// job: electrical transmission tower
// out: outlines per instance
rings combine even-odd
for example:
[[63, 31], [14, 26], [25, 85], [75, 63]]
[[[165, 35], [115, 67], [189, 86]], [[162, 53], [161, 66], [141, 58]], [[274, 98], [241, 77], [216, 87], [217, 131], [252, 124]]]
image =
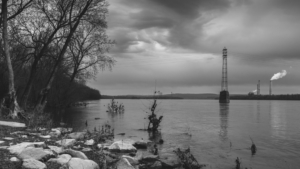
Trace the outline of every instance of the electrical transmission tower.
[[223, 50], [223, 57], [222, 74], [222, 79], [221, 90], [219, 98], [219, 102], [222, 103], [228, 103], [230, 102], [229, 98], [228, 85], [228, 81], [227, 77], [228, 79], [227, 64], [227, 50], [225, 47]]

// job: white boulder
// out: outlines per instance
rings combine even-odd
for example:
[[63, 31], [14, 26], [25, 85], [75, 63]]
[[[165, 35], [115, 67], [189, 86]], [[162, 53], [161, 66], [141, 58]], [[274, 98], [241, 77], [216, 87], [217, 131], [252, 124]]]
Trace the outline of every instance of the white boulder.
[[72, 158], [69, 162], [68, 164], [69, 168], [70, 169], [99, 169], [99, 168], [98, 164], [91, 160], [85, 160], [78, 158]]
[[61, 135], [61, 131], [58, 129], [51, 129], [51, 133], [50, 131], [49, 134], [51, 137], [57, 137]]
[[25, 127], [27, 126], [23, 123], [13, 122], [4, 121], [0, 121], [0, 127], [2, 125], [3, 126], [18, 127]]
[[117, 141], [115, 142], [111, 145], [108, 147], [110, 151], [114, 151], [127, 152], [135, 152], [137, 149], [131, 144], [121, 141]]
[[117, 166], [116, 168], [119, 169], [135, 169], [126, 158], [120, 158], [122, 159], [118, 161]]
[[16, 162], [21, 161], [16, 157], [11, 157], [10, 160], [12, 162]]
[[67, 154], [63, 154], [61, 155], [57, 158], [52, 158], [47, 161], [49, 162], [53, 162], [58, 164], [63, 165], [67, 164], [71, 159], [72, 158], [71, 155]]
[[73, 146], [76, 141], [75, 139], [62, 139], [64, 140], [56, 141], [56, 143], [64, 147], [69, 147]]
[[26, 147], [34, 147], [36, 145], [44, 145], [44, 142], [24, 142], [22, 143], [18, 143], [20, 144], [13, 145], [9, 147], [8, 146], [8, 150], [9, 150], [11, 154], [15, 154], [17, 155], [21, 153]]
[[37, 160], [33, 159], [25, 159], [24, 161], [23, 159], [22, 169], [46, 169], [46, 165], [43, 163]]
[[40, 138], [49, 139], [52, 137], [49, 135], [39, 135]]
[[60, 153], [63, 154], [68, 154], [72, 156], [73, 157], [84, 159], [88, 159], [88, 158], [83, 152], [70, 149], [67, 149], [62, 152]]
[[96, 142], [92, 139], [88, 140], [83, 144], [88, 145], [94, 145], [95, 143]]
[[2, 139], [9, 141], [13, 140], [15, 138], [9, 137], [5, 137]]
[[73, 132], [75, 133], [71, 133], [67, 136], [70, 138], [78, 140], [79, 139], [84, 139], [84, 138], [86, 134], [86, 132]]
[[42, 160], [46, 160], [45, 161], [49, 159], [49, 158], [54, 156], [53, 152], [52, 151], [48, 149], [49, 150], [41, 148], [28, 147], [24, 149], [18, 156], [18, 158], [23, 159], [30, 159], [30, 158], [42, 161]]
[[51, 148], [49, 149], [58, 154], [60, 154], [63, 150], [63, 148], [62, 147], [52, 146], [49, 145], [48, 147]]

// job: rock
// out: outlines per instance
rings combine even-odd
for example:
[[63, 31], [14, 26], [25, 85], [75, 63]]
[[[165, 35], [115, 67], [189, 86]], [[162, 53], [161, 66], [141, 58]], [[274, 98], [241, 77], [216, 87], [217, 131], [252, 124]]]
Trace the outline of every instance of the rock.
[[75, 149], [80, 149], [82, 147], [79, 145], [75, 146], [72, 147]]
[[11, 157], [10, 160], [12, 162], [16, 162], [21, 161], [16, 157]]
[[5, 137], [2, 139], [9, 141], [14, 140], [14, 138], [10, 137]]
[[39, 135], [40, 138], [48, 139], [52, 137], [49, 135]]
[[147, 142], [143, 140], [139, 140], [141, 141], [137, 141], [132, 145], [138, 149], [147, 149]]
[[57, 158], [52, 158], [47, 161], [49, 162], [53, 162], [58, 164], [63, 165], [67, 164], [71, 159], [72, 158], [71, 155], [67, 154], [63, 154], [61, 155]]
[[103, 145], [103, 149], [108, 149], [110, 145], [106, 143], [102, 144], [97, 144], [97, 146], [99, 149], [102, 148]]
[[162, 163], [163, 167], [168, 168], [166, 167], [175, 168], [179, 166], [180, 166], [180, 161], [178, 157], [175, 153], [162, 153], [159, 155], [159, 159]]
[[28, 136], [26, 135], [21, 135], [21, 138], [28, 138]]
[[33, 136], [39, 136], [41, 134], [39, 133], [28, 133], [28, 135]]
[[117, 166], [116, 168], [119, 169], [135, 169], [129, 162], [126, 158], [120, 158], [122, 159], [118, 161]]
[[115, 139], [114, 142], [118, 142], [121, 141], [121, 142], [133, 145], [136, 141], [135, 141], [131, 139]]
[[56, 129], [51, 129], [51, 132], [48, 134], [52, 137], [57, 137], [61, 135], [61, 134], [60, 130]]
[[3, 126], [18, 127], [22, 128], [27, 126], [23, 123], [13, 122], [4, 121], [0, 121], [0, 127], [2, 125]]
[[57, 128], [55, 128], [55, 129], [60, 131], [62, 134], [71, 133], [73, 130], [73, 128], [69, 128], [59, 127]]
[[142, 159], [143, 157], [143, 153], [141, 151], [137, 151], [137, 153], [135, 155], [135, 159], [139, 160], [138, 161]]
[[153, 163], [149, 168], [150, 169], [162, 169], [163, 167], [161, 162], [159, 161], [157, 161]]
[[73, 157], [79, 158], [82, 159], [88, 159], [86, 155], [82, 152], [70, 149], [68, 149], [63, 151], [59, 154], [68, 154], [72, 156]]
[[142, 160], [144, 161], [151, 162], [159, 160], [158, 159], [158, 155], [147, 155], [143, 157]]
[[108, 164], [109, 164], [113, 163], [117, 160], [109, 156], [105, 156], [106, 162]]
[[10, 147], [8, 146], [0, 146], [0, 149], [8, 149]]
[[88, 140], [83, 144], [88, 145], [94, 145], [95, 143], [96, 142], [92, 139]]
[[21, 153], [26, 147], [34, 147], [36, 145], [44, 145], [44, 142], [24, 142], [22, 143], [18, 143], [20, 144], [13, 145], [9, 147], [8, 146], [8, 150], [9, 150], [11, 154], [15, 154], [17, 155]]
[[86, 132], [73, 132], [75, 133], [71, 133], [67, 136], [70, 138], [78, 140], [79, 139], [84, 139], [86, 134]]
[[27, 132], [23, 131], [16, 131], [9, 134], [13, 135], [17, 135], [24, 134]]
[[56, 143], [64, 147], [69, 147], [73, 146], [76, 141], [75, 139], [62, 139], [64, 140], [56, 141]]
[[83, 148], [82, 151], [86, 152], [91, 151], [93, 150], [90, 148]]
[[49, 145], [48, 147], [51, 148], [49, 149], [58, 154], [60, 154], [62, 151], [62, 147], [52, 146]]
[[71, 159], [68, 164], [69, 168], [70, 169], [99, 169], [99, 168], [98, 164], [91, 160], [85, 160], [78, 158], [71, 158]]
[[25, 159], [24, 161], [23, 159], [22, 169], [46, 169], [46, 165], [43, 163], [37, 160], [33, 159]]
[[133, 144], [129, 144], [125, 142], [119, 141], [117, 141], [115, 142], [107, 148], [111, 151], [126, 152], [135, 152], [137, 149], [133, 146], [131, 145]]
[[5, 141], [0, 140], [0, 144], [5, 143]]
[[124, 158], [128, 160], [131, 165], [137, 165], [139, 163], [137, 159], [133, 157], [125, 155], [123, 155], [122, 158]]
[[23, 160], [26, 159], [30, 159], [30, 158], [41, 161], [47, 161], [50, 157], [54, 157], [54, 155], [52, 151], [50, 150], [45, 150], [41, 148], [28, 147], [24, 149], [18, 156], [18, 158], [23, 159]]

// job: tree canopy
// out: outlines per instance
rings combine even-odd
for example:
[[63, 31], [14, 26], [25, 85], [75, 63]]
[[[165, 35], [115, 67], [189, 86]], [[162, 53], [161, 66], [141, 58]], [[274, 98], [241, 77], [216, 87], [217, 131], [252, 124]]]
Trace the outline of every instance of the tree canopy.
[[[2, 0], [0, 16], [1, 20], [0, 25], [2, 34], [0, 52], [0, 99], [4, 100], [11, 99], [10, 105], [15, 108], [16, 103], [20, 103], [21, 107], [26, 110], [32, 108], [42, 112], [45, 106], [52, 107], [56, 107], [67, 106], [77, 101], [85, 99], [95, 99], [100, 97], [99, 91], [90, 88], [85, 85], [86, 80], [93, 78], [101, 70], [106, 68], [111, 69], [115, 62], [115, 60], [107, 54], [114, 43], [106, 34], [107, 24], [106, 18], [108, 13], [108, 3], [104, 0], [13, 0]], [[14, 110], [11, 106], [5, 108], [11, 109], [11, 114]]]

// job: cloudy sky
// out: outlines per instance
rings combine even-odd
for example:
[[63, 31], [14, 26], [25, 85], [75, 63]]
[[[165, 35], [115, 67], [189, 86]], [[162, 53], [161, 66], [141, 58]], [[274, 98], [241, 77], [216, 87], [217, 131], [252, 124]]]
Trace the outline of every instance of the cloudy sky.
[[99, 73], [95, 79], [88, 82], [90, 86], [100, 90], [101, 94], [110, 95], [139, 94], [151, 94], [154, 89], [156, 80], [156, 88], [165, 94], [174, 93], [219, 93], [221, 86], [222, 50], [225, 46], [228, 50], [228, 80], [230, 93], [248, 93], [256, 88], [257, 81], [261, 79], [261, 94], [268, 94], [268, 82], [274, 74], [283, 70], [288, 71], [286, 76], [273, 82], [273, 94], [300, 93], [300, 43], [300, 0], [108, 0], [109, 4], [108, 28], [107, 32], [111, 39], [116, 40], [116, 46], [108, 53], [118, 61], [111, 71], [107, 70]]

